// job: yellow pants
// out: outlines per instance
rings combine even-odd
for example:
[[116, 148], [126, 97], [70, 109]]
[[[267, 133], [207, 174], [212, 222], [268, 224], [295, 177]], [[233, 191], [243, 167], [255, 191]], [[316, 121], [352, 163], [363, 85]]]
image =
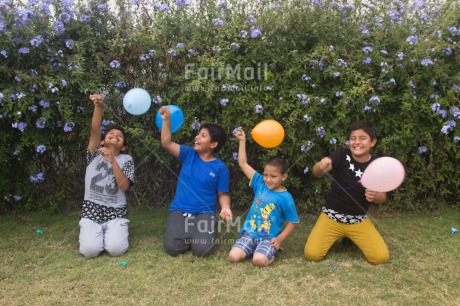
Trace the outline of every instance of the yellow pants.
[[332, 220], [324, 213], [321, 214], [308, 238], [304, 251], [305, 257], [310, 260], [317, 261], [322, 260], [328, 251], [337, 239], [347, 237], [351, 239], [362, 251], [369, 263], [376, 264], [387, 263], [389, 259], [389, 251], [382, 237], [375, 227], [369, 217], [357, 224], [346, 224]]

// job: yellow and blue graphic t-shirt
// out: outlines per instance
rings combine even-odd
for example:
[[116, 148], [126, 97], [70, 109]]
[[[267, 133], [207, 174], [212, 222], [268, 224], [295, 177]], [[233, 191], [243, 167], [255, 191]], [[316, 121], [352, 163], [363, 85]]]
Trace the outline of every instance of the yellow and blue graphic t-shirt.
[[263, 180], [263, 177], [260, 173], [256, 172], [250, 182], [250, 186], [254, 191], [254, 199], [243, 226], [241, 232], [241, 233], [246, 232], [256, 239], [270, 239], [278, 236], [281, 232], [284, 221], [298, 223], [299, 220], [293, 198], [287, 190], [281, 191], [276, 191], [268, 189]]

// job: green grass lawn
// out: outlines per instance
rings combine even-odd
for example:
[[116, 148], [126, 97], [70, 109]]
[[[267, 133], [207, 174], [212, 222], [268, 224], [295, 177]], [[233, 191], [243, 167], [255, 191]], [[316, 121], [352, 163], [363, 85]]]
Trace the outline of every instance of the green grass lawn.
[[[277, 255], [275, 263], [271, 266], [263, 269], [255, 267], [249, 261], [231, 265], [226, 258], [232, 243], [224, 243], [224, 239], [232, 240], [237, 237], [236, 230], [221, 234], [221, 243], [217, 254], [209, 258], [197, 258], [189, 253], [175, 258], [169, 256], [163, 251], [162, 241], [167, 213], [166, 209], [130, 209], [130, 250], [121, 257], [113, 258], [105, 254], [95, 259], [87, 260], [78, 254], [79, 212], [68, 213], [49, 216], [29, 213], [0, 216], [0, 282], [0, 305], [129, 304], [249, 304], [371, 305], [460, 305], [460, 233], [450, 234], [451, 226], [460, 229], [460, 211], [450, 209], [437, 212], [420, 214], [374, 215], [373, 220], [389, 246], [391, 259], [388, 264], [374, 266], [366, 262], [358, 248], [346, 247], [337, 242], [322, 262], [308, 262], [303, 255], [303, 247], [317, 217], [301, 215], [301, 223], [284, 244], [284, 251]], [[42, 230], [43, 234], [37, 233], [37, 229]], [[120, 262], [128, 262], [124, 267]]]

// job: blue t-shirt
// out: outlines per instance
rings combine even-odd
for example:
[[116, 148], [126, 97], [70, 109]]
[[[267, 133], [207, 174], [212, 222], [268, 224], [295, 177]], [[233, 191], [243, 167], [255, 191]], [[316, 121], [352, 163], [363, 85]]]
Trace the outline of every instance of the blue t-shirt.
[[182, 163], [182, 167], [176, 189], [175, 195], [169, 210], [172, 211], [180, 211], [191, 214], [211, 213], [216, 214], [216, 205], [218, 201], [218, 192], [229, 192], [229, 171], [226, 165], [221, 159], [217, 158], [215, 160], [206, 162], [202, 160], [192, 147], [180, 145], [180, 150], [179, 159]]
[[293, 198], [287, 190], [281, 191], [276, 191], [268, 189], [263, 180], [263, 176], [256, 172], [250, 182], [250, 187], [253, 188], [255, 194], [254, 199], [243, 226], [241, 232], [242, 233], [246, 231], [252, 237], [256, 239], [270, 239], [278, 236], [281, 232], [284, 221], [298, 223], [299, 220]]

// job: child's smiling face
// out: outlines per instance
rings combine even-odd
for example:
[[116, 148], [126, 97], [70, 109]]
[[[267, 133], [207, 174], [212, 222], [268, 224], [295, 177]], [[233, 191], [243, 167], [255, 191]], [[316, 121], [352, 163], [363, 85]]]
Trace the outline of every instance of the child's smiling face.
[[370, 151], [375, 145], [377, 141], [376, 139], [372, 140], [370, 136], [362, 129], [357, 129], [359, 130], [352, 131], [349, 138], [349, 147], [354, 159], [359, 162], [367, 162], [370, 158]]
[[209, 132], [207, 128], [202, 128], [197, 135], [194, 140], [195, 140], [194, 145], [194, 150], [199, 153], [204, 152], [211, 151], [216, 147], [217, 143], [211, 141], [211, 137]]
[[282, 174], [281, 172], [281, 168], [273, 165], [267, 164], [264, 168], [263, 176], [263, 180], [268, 189], [278, 191], [284, 190], [284, 187], [282, 185], [283, 181], [287, 178], [287, 174]]
[[105, 136], [103, 141], [103, 145], [106, 147], [111, 146], [119, 147], [121, 151], [124, 146], [125, 141], [123, 132], [119, 130], [115, 129], [111, 129]]

